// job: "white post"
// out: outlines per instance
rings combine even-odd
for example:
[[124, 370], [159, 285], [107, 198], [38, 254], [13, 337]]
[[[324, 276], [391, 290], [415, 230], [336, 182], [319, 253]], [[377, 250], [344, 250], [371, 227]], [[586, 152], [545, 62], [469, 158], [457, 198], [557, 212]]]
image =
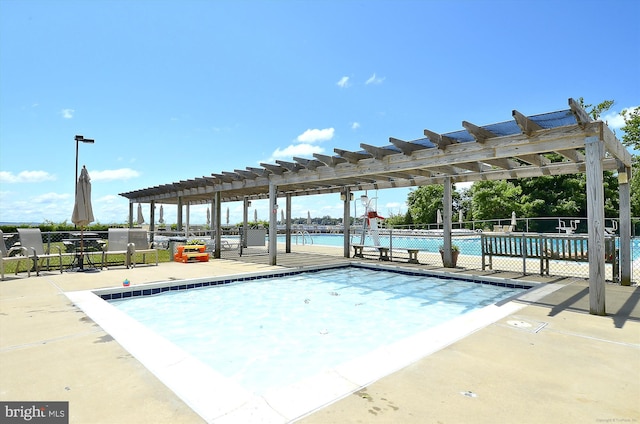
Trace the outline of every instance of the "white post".
[[249, 197], [244, 197], [243, 202], [243, 226], [242, 239], [241, 241], [243, 249], [247, 247], [247, 243], [248, 223], [248, 210], [250, 206], [250, 202], [248, 198]]
[[278, 210], [277, 199], [277, 188], [274, 183], [270, 182], [269, 187], [269, 207], [270, 211], [269, 216], [269, 239], [268, 243], [269, 249], [269, 265], [276, 265], [277, 249], [277, 214]]
[[619, 222], [620, 244], [620, 283], [624, 286], [631, 286], [631, 255], [630, 251], [631, 241], [631, 230], [630, 183], [632, 169], [622, 166], [619, 170]]
[[183, 201], [181, 196], [178, 197], [177, 208], [177, 227], [176, 229], [178, 233], [182, 231], [183, 215]]
[[589, 260], [589, 287], [590, 313], [596, 315], [606, 315], [605, 306], [605, 250], [604, 221], [604, 195], [602, 161], [604, 154], [603, 144], [598, 136], [585, 138], [587, 193], [588, 238]]
[[285, 224], [286, 246], [285, 253], [291, 253], [291, 217], [292, 201], [292, 197], [289, 192], [286, 196], [286, 201]]
[[350, 210], [351, 192], [349, 187], [345, 187], [343, 203], [343, 254], [345, 258], [349, 258], [350, 256]]
[[214, 259], [220, 259], [221, 255], [221, 191], [216, 191], [212, 200], [211, 210], [213, 215], [212, 220], [213, 232], [215, 232], [214, 253]]
[[453, 267], [452, 242], [452, 218], [451, 220], [452, 212], [452, 183], [450, 177], [446, 177], [444, 183], [443, 208], [443, 265], [446, 267]]

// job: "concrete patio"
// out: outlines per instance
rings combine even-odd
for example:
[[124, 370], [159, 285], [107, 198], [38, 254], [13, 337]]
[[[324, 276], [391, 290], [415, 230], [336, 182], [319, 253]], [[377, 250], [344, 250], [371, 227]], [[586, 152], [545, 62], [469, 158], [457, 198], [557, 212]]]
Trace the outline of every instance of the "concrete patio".
[[[501, 273], [506, 278], [526, 279], [562, 286], [555, 292], [411, 365], [300, 419], [304, 423], [462, 423], [639, 422], [640, 415], [640, 288], [606, 285], [607, 316], [589, 316], [588, 281]], [[80, 310], [69, 301], [64, 292], [121, 286], [125, 277], [134, 284], [233, 274], [347, 261], [325, 251], [305, 253], [279, 254], [277, 267], [268, 265], [266, 256], [245, 257], [240, 260], [212, 260], [207, 263], [162, 263], [158, 266], [140, 266], [134, 269], [116, 268], [95, 273], [44, 272], [38, 277], [8, 275], [0, 284], [0, 401], [69, 401], [71, 423], [198, 423], [204, 420]]]

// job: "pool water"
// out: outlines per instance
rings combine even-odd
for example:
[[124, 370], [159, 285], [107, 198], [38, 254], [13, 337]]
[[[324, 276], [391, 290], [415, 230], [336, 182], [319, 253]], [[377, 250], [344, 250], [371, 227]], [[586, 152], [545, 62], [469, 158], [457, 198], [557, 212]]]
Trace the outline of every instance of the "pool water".
[[[394, 249], [403, 249], [410, 248], [419, 249], [422, 251], [437, 253], [443, 242], [442, 237], [424, 236], [394, 235], [391, 241]], [[292, 244], [307, 244], [339, 247], [343, 247], [344, 243], [343, 234], [312, 234], [298, 235], [292, 234]], [[482, 256], [481, 238], [478, 236], [471, 236], [467, 235], [453, 238], [453, 243], [459, 247], [461, 254], [472, 256]], [[631, 248], [631, 259], [634, 261], [640, 259], [640, 240], [636, 239], [632, 239]], [[389, 237], [381, 235], [379, 239], [381, 245], [389, 247], [390, 241]], [[370, 246], [376, 245], [370, 235], [366, 235], [364, 244]], [[285, 236], [279, 234], [278, 239], [278, 243], [285, 243]], [[360, 243], [360, 236], [354, 236], [352, 240], [356, 243]], [[572, 241], [572, 250], [576, 252], [576, 241]], [[558, 241], [554, 240], [554, 248], [558, 248]], [[616, 238], [616, 245], [619, 249], [619, 238]], [[514, 240], [517, 242], [520, 240], [517, 236]]]
[[417, 276], [362, 268], [347, 267], [281, 277], [225, 284], [207, 288], [170, 292], [159, 295], [111, 301], [114, 306], [199, 359], [218, 372], [258, 395], [272, 388], [283, 387], [363, 355], [374, 349], [396, 342], [459, 316], [505, 299], [522, 292], [523, 288], [511, 288], [451, 279], [445, 279], [422, 275]]
[[[437, 253], [443, 242], [442, 237], [431, 237], [423, 236], [423, 237], [404, 235], [393, 235], [391, 242], [394, 249], [400, 249], [413, 248], [428, 252], [433, 252]], [[291, 235], [293, 244], [307, 244], [328, 246], [343, 247], [344, 243], [344, 239], [342, 234], [315, 234], [295, 235]], [[480, 236], [467, 236], [454, 239], [454, 242], [460, 249], [461, 254], [467, 255], [480, 256], [482, 255]], [[381, 246], [389, 247], [390, 243], [389, 236], [379, 236], [379, 242]], [[364, 245], [372, 246], [376, 244], [370, 235], [366, 235]], [[353, 236], [352, 242], [360, 244], [361, 236]], [[286, 239], [285, 236], [278, 235], [278, 243], [285, 243]]]

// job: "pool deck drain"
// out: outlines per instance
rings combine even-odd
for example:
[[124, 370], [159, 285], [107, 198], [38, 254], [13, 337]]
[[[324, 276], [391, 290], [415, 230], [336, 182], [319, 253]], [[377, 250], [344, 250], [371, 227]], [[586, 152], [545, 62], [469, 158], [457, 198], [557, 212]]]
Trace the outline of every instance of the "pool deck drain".
[[[305, 423], [350, 422], [398, 422], [411, 423], [434, 422], [596, 422], [600, 420], [639, 421], [640, 417], [636, 402], [640, 395], [640, 384], [634, 371], [640, 368], [640, 292], [638, 288], [607, 285], [607, 309], [610, 315], [603, 317], [588, 315], [588, 282], [580, 280], [562, 280], [552, 284], [560, 288], [536, 301], [522, 302], [521, 309], [437, 351], [362, 387], [357, 393], [367, 393], [367, 398], [348, 394], [298, 420]], [[126, 277], [134, 284], [163, 281], [177, 275], [187, 278], [261, 271], [283, 268], [247, 262], [218, 260], [200, 264], [165, 263], [158, 266], [141, 266], [133, 270], [113, 269], [89, 275], [45, 272], [39, 277], [13, 278], [0, 283], [0, 401], [65, 400], [70, 402], [70, 422], [95, 423], [162, 423], [166, 422], [195, 423], [205, 421], [116, 342], [107, 340], [109, 335], [63, 296], [67, 292], [119, 286]], [[509, 326], [508, 320], [522, 320], [533, 324], [548, 323], [541, 332], [534, 333]], [[269, 417], [250, 408], [244, 410], [246, 422], [270, 422]], [[288, 408], [294, 400], [285, 396], [269, 407]], [[304, 258], [295, 254], [290, 263], [304, 263]], [[479, 394], [475, 399], [460, 395], [461, 391]], [[325, 380], [319, 377], [314, 386], [320, 391]], [[281, 255], [278, 262], [287, 264], [287, 255]], [[543, 282], [553, 280], [530, 277]], [[318, 254], [305, 261], [317, 260]], [[345, 261], [336, 256], [334, 262]]]

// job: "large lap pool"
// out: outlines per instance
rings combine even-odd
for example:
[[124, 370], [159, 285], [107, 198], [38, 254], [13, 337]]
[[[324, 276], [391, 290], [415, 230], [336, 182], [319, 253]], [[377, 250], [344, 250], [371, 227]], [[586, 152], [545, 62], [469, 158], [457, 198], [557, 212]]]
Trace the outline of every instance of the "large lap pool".
[[528, 290], [532, 285], [487, 278], [470, 281], [438, 277], [418, 272], [401, 272], [393, 266], [383, 270], [360, 266], [351, 266], [304, 272], [287, 272], [276, 275], [254, 274], [214, 281], [196, 280], [154, 284], [95, 292], [108, 302], [88, 291], [67, 294], [73, 301], [164, 382], [208, 422], [288, 422], [401, 368], [521, 308], [521, 304], [508, 301], [540, 290]]

